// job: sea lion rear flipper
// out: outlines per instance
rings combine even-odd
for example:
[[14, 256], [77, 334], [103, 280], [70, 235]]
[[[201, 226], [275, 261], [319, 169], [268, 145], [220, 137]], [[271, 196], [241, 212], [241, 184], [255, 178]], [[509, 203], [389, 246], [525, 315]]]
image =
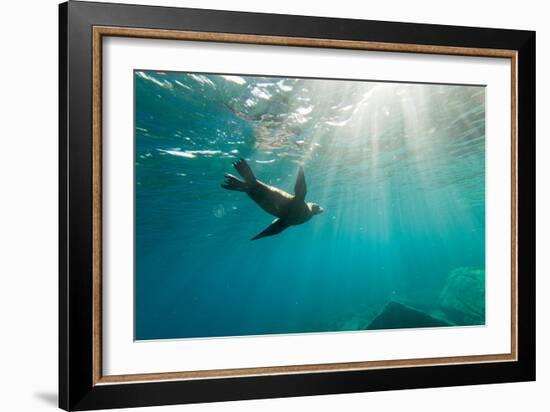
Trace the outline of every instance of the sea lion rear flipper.
[[271, 236], [275, 235], [282, 232], [282, 231], [288, 227], [281, 219], [275, 219], [271, 225], [269, 226], [263, 231], [251, 239], [252, 240], [256, 240], [264, 237]]
[[256, 180], [255, 176], [248, 164], [244, 159], [240, 158], [239, 160], [233, 163], [233, 166], [237, 171], [244, 179], [247, 183], [254, 183]]
[[304, 172], [302, 167], [300, 167], [294, 190], [296, 199], [302, 200], [303, 201], [304, 200], [307, 193], [307, 186], [306, 184]]
[[234, 176], [230, 174], [225, 174], [225, 180], [221, 187], [230, 190], [236, 191], [247, 192], [249, 188], [248, 187], [247, 183], [242, 181]]

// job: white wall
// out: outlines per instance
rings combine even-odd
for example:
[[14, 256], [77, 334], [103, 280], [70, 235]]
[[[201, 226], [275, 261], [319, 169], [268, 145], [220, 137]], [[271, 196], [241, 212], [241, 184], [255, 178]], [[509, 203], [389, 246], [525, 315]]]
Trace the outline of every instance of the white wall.
[[[1, 348], [0, 353], [0, 409], [8, 411], [34, 411], [53, 410], [56, 401], [57, 381], [57, 0], [28, 0], [23, 2], [4, 2], [1, 7], [0, 31], [2, 63], [0, 67], [0, 190], [0, 274], [2, 281], [0, 289]], [[550, 334], [550, 306], [544, 296], [549, 292], [548, 240], [545, 231], [550, 229], [548, 216], [549, 200], [543, 177], [550, 176], [550, 163], [544, 158], [550, 154], [548, 113], [550, 28], [547, 23], [548, 14], [541, 0], [497, 1], [463, 0], [457, 3], [438, 0], [400, 0], [371, 2], [352, 0], [327, 1], [283, 0], [271, 1], [245, 0], [149, 1], [144, 2], [151, 4], [340, 17], [526, 29], [537, 30], [538, 201], [538, 320], [538, 382], [528, 383], [298, 398], [167, 407], [163, 410], [202, 411], [224, 411], [335, 410], [358, 411], [370, 410], [445, 411], [483, 410], [514, 411], [527, 408], [533, 411], [547, 410], [549, 401], [546, 392], [550, 386], [550, 364], [548, 351]]]

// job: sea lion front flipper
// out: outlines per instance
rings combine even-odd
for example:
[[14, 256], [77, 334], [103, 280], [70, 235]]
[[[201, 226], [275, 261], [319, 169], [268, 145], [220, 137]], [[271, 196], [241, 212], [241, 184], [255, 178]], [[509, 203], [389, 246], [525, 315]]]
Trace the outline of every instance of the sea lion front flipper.
[[275, 219], [271, 225], [269, 226], [263, 231], [251, 239], [252, 240], [256, 240], [264, 237], [271, 236], [281, 233], [282, 231], [288, 227], [281, 219]]
[[294, 190], [296, 199], [300, 200], [304, 200], [307, 193], [307, 187], [304, 174], [303, 167], [300, 166], [298, 176], [296, 181]]

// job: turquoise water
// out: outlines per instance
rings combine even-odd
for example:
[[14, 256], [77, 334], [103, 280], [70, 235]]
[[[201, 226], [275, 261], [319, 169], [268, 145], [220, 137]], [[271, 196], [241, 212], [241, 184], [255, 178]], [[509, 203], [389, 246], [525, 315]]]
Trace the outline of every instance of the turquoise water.
[[[398, 323], [388, 321], [384, 311], [390, 302], [398, 302], [452, 326], [485, 324], [485, 91], [483, 87], [193, 74], [171, 72], [135, 71], [135, 333], [136, 339], [156, 339], [363, 330], [377, 318], [377, 328], [429, 326], [402, 317]], [[292, 193], [299, 166], [303, 166], [308, 187], [306, 200], [322, 205], [324, 213], [299, 226], [291, 227], [277, 236], [250, 241], [274, 220], [245, 194], [220, 188], [225, 173], [237, 174], [231, 164], [240, 157], [247, 160], [258, 179]]]

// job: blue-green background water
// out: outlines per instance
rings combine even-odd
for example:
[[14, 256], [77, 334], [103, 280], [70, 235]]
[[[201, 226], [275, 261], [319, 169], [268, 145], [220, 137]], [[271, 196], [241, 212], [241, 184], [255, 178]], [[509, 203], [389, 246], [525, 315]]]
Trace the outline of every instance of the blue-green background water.
[[[484, 87], [195, 74], [170, 72], [135, 71], [135, 264], [135, 339], [155, 339], [362, 330], [383, 311], [389, 301], [400, 302], [454, 325], [480, 325], [485, 323], [485, 182], [485, 92]], [[299, 165], [304, 167], [308, 188], [307, 200], [320, 204], [326, 211], [303, 225], [292, 227], [277, 236], [249, 241], [273, 220], [245, 194], [221, 189], [224, 173], [236, 174], [231, 165], [239, 156], [248, 160], [258, 179], [292, 193]]]

